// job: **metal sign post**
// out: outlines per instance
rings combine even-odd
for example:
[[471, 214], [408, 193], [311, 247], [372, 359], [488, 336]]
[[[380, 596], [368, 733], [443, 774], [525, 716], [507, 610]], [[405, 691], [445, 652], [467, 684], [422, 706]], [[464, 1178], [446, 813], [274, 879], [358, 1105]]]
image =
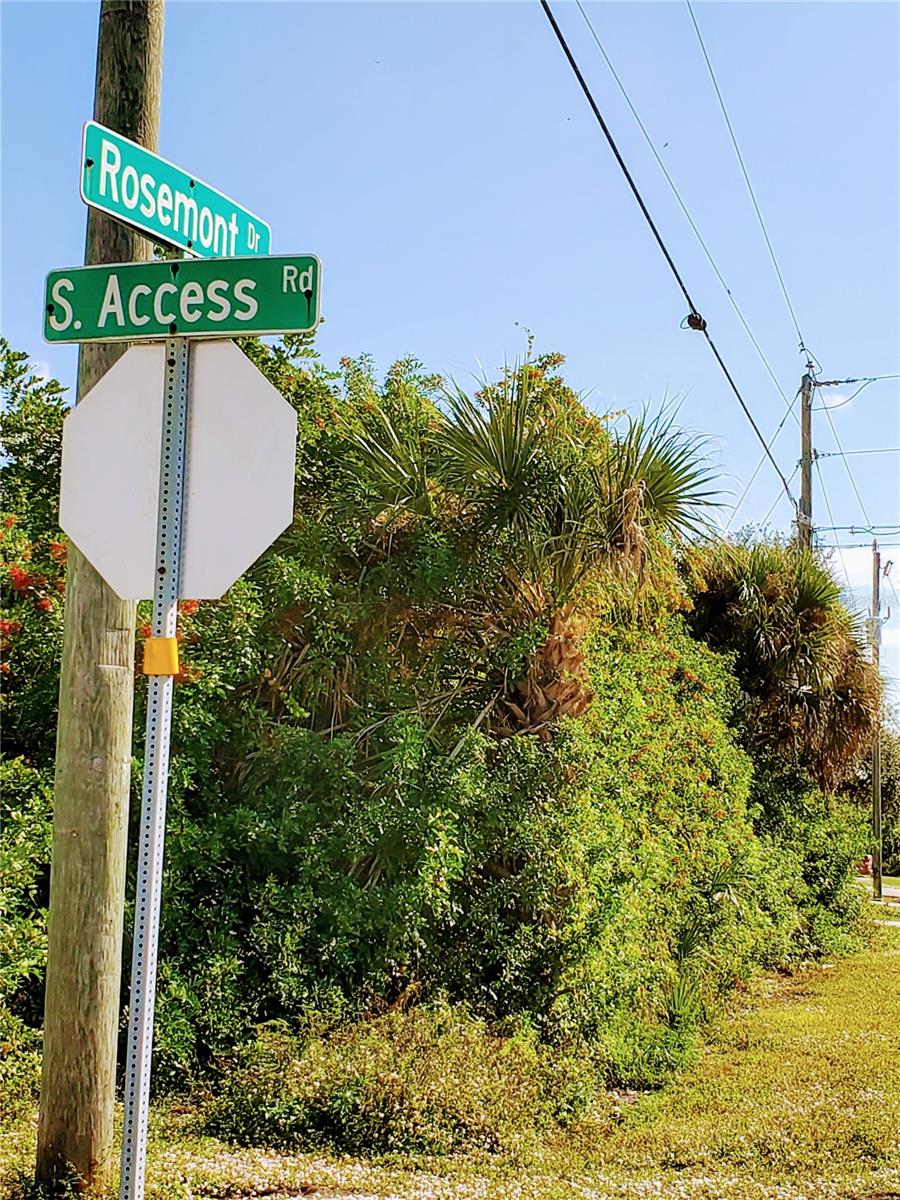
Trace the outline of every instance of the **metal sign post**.
[[49, 342], [136, 342], [65, 418], [59, 524], [115, 592], [124, 598], [153, 600], [151, 635], [143, 644], [148, 693], [125, 1085], [120, 1200], [143, 1200], [173, 691], [179, 668], [176, 634], [178, 597], [219, 598], [292, 521], [296, 434], [296, 411], [229, 338], [314, 331], [319, 321], [320, 261], [313, 255], [269, 256], [269, 225], [208, 185], [111, 130], [89, 121], [84, 133], [82, 195], [86, 203], [196, 257], [146, 263], [118, 263], [50, 272], [44, 306], [44, 337]]
[[176, 632], [188, 414], [190, 342], [179, 337], [166, 342], [157, 528], [156, 573], [153, 599], [152, 636], [145, 645], [144, 671], [149, 677], [138, 867], [135, 911], [121, 1165], [120, 1200], [142, 1200], [144, 1184], [165, 823], [174, 675], [178, 672]]

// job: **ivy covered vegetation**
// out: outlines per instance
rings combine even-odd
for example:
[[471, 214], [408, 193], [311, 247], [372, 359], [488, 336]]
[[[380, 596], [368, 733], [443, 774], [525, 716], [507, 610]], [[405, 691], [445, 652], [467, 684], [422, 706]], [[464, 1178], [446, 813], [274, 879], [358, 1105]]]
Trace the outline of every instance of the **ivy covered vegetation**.
[[[859, 769], [880, 713], [880, 691], [859, 630], [824, 562], [776, 539], [716, 540], [709, 525], [720, 496], [705, 444], [659, 417], [594, 416], [563, 381], [561, 356], [534, 357], [469, 395], [403, 360], [379, 383], [365, 357], [330, 373], [306, 344], [288, 339], [276, 347], [250, 342], [245, 351], [297, 409], [299, 425], [295, 522], [221, 602], [182, 602], [156, 1028], [155, 1088], [208, 1094], [208, 1127], [231, 1138], [270, 1145], [437, 1152], [502, 1146], [522, 1129], [575, 1121], [606, 1086], [654, 1086], [693, 1055], [701, 1027], [754, 972], [859, 949], [868, 933], [854, 867], [867, 851]], [[4, 782], [0, 811], [0, 1065], [6, 1096], [32, 1104], [39, 1054], [56, 702], [67, 545], [55, 524], [64, 395], [3, 344], [5, 460], [2, 526]], [[885, 822], [898, 853], [897, 805]], [[144, 728], [139, 684], [135, 730]], [[149, 632], [142, 607], [137, 642]]]

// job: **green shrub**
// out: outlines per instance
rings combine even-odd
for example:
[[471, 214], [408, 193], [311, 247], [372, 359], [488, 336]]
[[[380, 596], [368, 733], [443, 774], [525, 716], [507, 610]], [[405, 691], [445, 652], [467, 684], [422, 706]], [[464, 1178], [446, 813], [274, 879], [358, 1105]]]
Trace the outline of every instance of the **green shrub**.
[[39, 987], [46, 957], [46, 928], [45, 911], [48, 896], [51, 832], [52, 786], [49, 772], [33, 768], [22, 757], [0, 761], [0, 1004], [9, 1004], [35, 1025], [40, 1020]]
[[240, 1143], [296, 1150], [325, 1148], [354, 1154], [484, 1152], [513, 1151], [554, 1125], [581, 1116], [593, 1098], [599, 1081], [588, 1058], [549, 1054], [525, 1026], [515, 1036], [498, 1036], [462, 1008], [439, 1004], [392, 1012], [301, 1040], [279, 1025], [260, 1028], [256, 1040], [243, 1048], [206, 1112], [209, 1131]]
[[0, 1131], [5, 1123], [32, 1111], [38, 1100], [40, 1084], [41, 1056], [41, 1031], [28, 1026], [0, 1000], [0, 1118]]
[[803, 959], [856, 952], [868, 942], [871, 932], [866, 895], [856, 878], [856, 865], [868, 851], [868, 814], [855, 805], [823, 795], [802, 769], [761, 756], [753, 786], [755, 826], [766, 849], [770, 870], [761, 880], [761, 904], [783, 927], [790, 927], [792, 909], [794, 929], [788, 942], [781, 946], [781, 960], [770, 954], [765, 957], [766, 964], [786, 966]]
[[[609, 425], [587, 413], [547, 357], [530, 367], [528, 420], [542, 450], [523, 463], [536, 485], [508, 497], [519, 523], [500, 524], [474, 474], [460, 492], [439, 494], [454, 472], [426, 481], [414, 512], [401, 500], [434, 455], [435, 384], [413, 360], [397, 363], [379, 385], [367, 360], [344, 360], [339, 380], [299, 341], [274, 348], [251, 342], [245, 349], [298, 409], [296, 519], [274, 547], [218, 602], [182, 601], [179, 623], [183, 667], [175, 694], [157, 1017], [156, 1088], [184, 1087], [270, 1020], [304, 1021], [317, 1013], [347, 1029], [359, 1015], [412, 996], [464, 1004], [481, 1022], [524, 1022], [548, 1046], [586, 1045], [608, 1079], [653, 1084], [693, 1053], [698, 1029], [731, 987], [761, 964], [781, 965], [860, 944], [859, 899], [849, 875], [858, 835], [815, 791], [768, 766], [747, 731], [734, 662], [688, 636], [681, 614], [688, 602], [651, 511], [631, 507], [626, 537], [615, 504], [588, 537], [566, 505], [581, 498], [592, 512], [598, 479], [650, 502], [629, 472], [647, 458], [635, 445], [611, 474]], [[7, 354], [3, 366], [10, 453], [0, 466], [10, 507], [0, 530], [9, 563], [0, 580], [12, 617], [3, 630], [4, 713], [13, 797], [4, 850], [18, 883], [0, 921], [0, 976], [15, 1013], [32, 1025], [39, 1019], [52, 757], [66, 548], [54, 528], [62, 402], [60, 390], [29, 377], [21, 356]], [[360, 468], [379, 412], [388, 418], [404, 452], [382, 481]], [[140, 747], [146, 691], [136, 687], [135, 746]], [[547, 700], [556, 690], [572, 715], [560, 719]], [[559, 1111], [578, 1110], [580, 1083]]]

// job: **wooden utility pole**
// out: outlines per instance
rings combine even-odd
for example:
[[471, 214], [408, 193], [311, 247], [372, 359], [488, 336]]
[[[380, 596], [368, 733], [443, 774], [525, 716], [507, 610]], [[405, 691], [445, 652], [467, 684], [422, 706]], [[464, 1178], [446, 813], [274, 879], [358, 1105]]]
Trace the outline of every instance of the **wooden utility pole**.
[[[872, 775], [873, 838], [874, 846], [872, 870], [873, 876], [873, 898], [880, 901], [882, 897], [882, 794], [881, 761], [880, 713], [873, 746]], [[878, 671], [880, 661], [880, 592], [881, 558], [876, 539], [872, 541], [873, 558], [871, 616], [871, 639], [873, 663]]]
[[812, 467], [813, 461], [812, 438], [812, 409], [813, 377], [808, 369], [801, 380], [801, 491], [798, 520], [798, 539], [800, 547], [807, 550], [811, 549], [812, 543]]
[[[69, 548], [57, 742], [44, 1039], [36, 1172], [39, 1182], [54, 1185], [74, 1171], [84, 1188], [108, 1183], [115, 1159], [112, 1151], [117, 1036], [119, 1020], [128, 805], [130, 782], [134, 665], [135, 603], [118, 598], [73, 545]], [[101, 0], [94, 109], [95, 120], [154, 151], [158, 141], [164, 11], [164, 0]], [[88, 213], [85, 264], [149, 260], [153, 247], [136, 233], [93, 208]], [[84, 396], [128, 348], [120, 343], [83, 345], [79, 358], [78, 399]]]

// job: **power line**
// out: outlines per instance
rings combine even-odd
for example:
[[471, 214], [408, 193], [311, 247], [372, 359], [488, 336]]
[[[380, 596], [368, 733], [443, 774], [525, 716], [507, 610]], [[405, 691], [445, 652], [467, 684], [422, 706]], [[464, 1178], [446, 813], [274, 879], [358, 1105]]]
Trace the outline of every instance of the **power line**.
[[[819, 542], [819, 549], [854, 549], [858, 548], [865, 549], [871, 549], [871, 542], [857, 543], [823, 543]], [[879, 541], [879, 548], [883, 549], [896, 548], [900, 548], [900, 542], [894, 543], [888, 543]], [[818, 527], [819, 529], [828, 527]]]
[[[823, 497], [829, 517], [833, 523], [834, 519], [830, 502], [818, 462], [814, 460], [815, 467], [819, 480]], [[849, 572], [842, 550], [838, 548], [838, 557], [846, 579], [847, 583], [848, 592], [852, 593], [853, 590]]]
[[815, 381], [815, 386], [822, 387], [838, 386], [857, 383], [868, 383], [887, 380], [900, 379], [900, 373], [877, 376], [851, 378], [839, 380], [833, 380]]
[[721, 285], [765, 368], [790, 411], [793, 403], [787, 396], [726, 281], [711, 252], [645, 126], [580, 0], [576, 0], [576, 4], [592, 36], [659, 167], [718, 280]]
[[[828, 404], [816, 405], [815, 411], [838, 409], [849, 404], [866, 388], [876, 380], [867, 380], [848, 397], [838, 403], [829, 405]], [[814, 382], [814, 386], [828, 386], [828, 384], [818, 384]]]
[[[763, 519], [760, 526], [764, 527], [772, 514], [781, 498], [781, 494], [779, 492]], [[799, 463], [798, 463], [789, 477], [788, 482], [790, 483], [796, 475], [799, 468]], [[726, 533], [728, 530], [729, 526], [726, 526]], [[738, 510], [736, 505], [735, 512]]]
[[871, 524], [866, 526], [854, 525], [845, 525], [817, 526], [817, 529], [832, 532], [848, 532], [852, 534], [870, 534], [874, 536], [884, 533], [889, 535], [900, 534], [900, 526], [884, 524], [880, 525]]
[[[900, 612], [900, 595], [898, 595], [897, 589], [893, 579], [890, 575], [885, 575], [882, 577], [886, 578], [891, 589], [897, 607], [897, 611]], [[881, 548], [886, 548], [882, 546]]]
[[[733, 509], [730, 517], [726, 526], [726, 531], [729, 530], [766, 459], [766, 453], [759, 460]], [[781, 419], [779, 424], [767, 445], [767, 451], [771, 451], [789, 415], [793, 415], [796, 423], [796, 416], [793, 412], [793, 408], [801, 389], [798, 389]], [[793, 479], [797, 472], [797, 466], [790, 477], [789, 482]]]
[[845, 406], [853, 401], [866, 387], [875, 382], [900, 378], [900, 375], [886, 375], [882, 376], [839, 380], [832, 380], [824, 381], [814, 380], [814, 386], [822, 388], [858, 383], [862, 384], [850, 396], [836, 404], [829, 405], [825, 404], [818, 406], [816, 410], [823, 409], [837, 409]]
[[841, 442], [829, 410], [826, 408], [826, 416], [829, 424], [840, 456], [852, 488], [855, 494], [866, 524], [871, 523], [864, 503], [857, 485], [851, 468], [849, 464]]
[[863, 449], [859, 449], [846, 451], [828, 452], [817, 452], [817, 458], [857, 455], [869, 455], [885, 453], [895, 453], [900, 452], [900, 447], [881, 447], [883, 448]]
[[549, 6], [548, 0], [540, 0], [542, 8], [580, 86], [655, 239], [689, 307], [687, 324], [692, 328], [702, 332], [725, 377], [784, 487], [786, 493], [796, 509], [797, 503], [790, 491], [786, 478], [769, 450], [757, 423], [733, 379], [707, 329], [705, 321], [699, 313], [673, 260], [626, 165], [588, 85]]
[[692, 7], [691, 0], [685, 0], [719, 103], [759, 224], [789, 312], [798, 337], [801, 351], [808, 353], [795, 311], [790, 299], [751, 181], [735, 135], [733, 127]]

